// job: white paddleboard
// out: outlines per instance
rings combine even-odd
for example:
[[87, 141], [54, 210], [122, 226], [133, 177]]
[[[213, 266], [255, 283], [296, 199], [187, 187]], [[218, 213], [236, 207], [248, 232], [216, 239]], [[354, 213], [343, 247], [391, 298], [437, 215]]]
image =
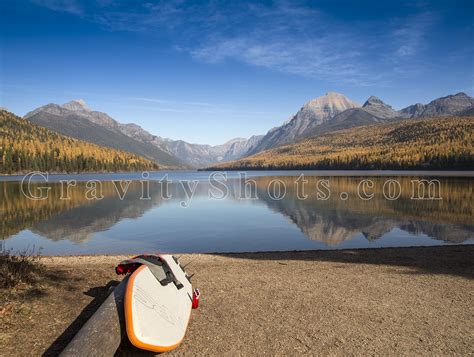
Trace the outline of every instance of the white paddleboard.
[[175, 261], [171, 255], [161, 255], [160, 257], [166, 261], [176, 277], [183, 286], [180, 290], [172, 283], [162, 286], [147, 266], [143, 265], [132, 273], [127, 284], [124, 303], [127, 335], [131, 343], [138, 348], [155, 352], [164, 352], [177, 348], [184, 338], [191, 313], [193, 294], [191, 283], [187, 279], [183, 270]]

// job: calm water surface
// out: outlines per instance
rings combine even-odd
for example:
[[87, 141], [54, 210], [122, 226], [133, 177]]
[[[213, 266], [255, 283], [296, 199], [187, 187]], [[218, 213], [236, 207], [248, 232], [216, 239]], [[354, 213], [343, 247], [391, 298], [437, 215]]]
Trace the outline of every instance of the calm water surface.
[[[158, 182], [166, 173], [151, 173], [149, 200], [142, 200], [143, 187], [140, 174], [50, 176], [48, 183], [38, 182], [32, 185], [33, 193], [40, 187], [50, 188], [48, 199], [35, 201], [23, 196], [18, 178], [4, 178], [0, 183], [0, 202], [1, 236], [3, 249], [11, 249], [16, 252], [29, 248], [41, 249], [42, 254], [51, 255], [65, 254], [167, 252], [229, 252], [353, 248], [430, 245], [474, 244], [473, 179], [468, 177], [438, 177], [441, 200], [412, 200], [412, 181], [418, 173], [380, 177], [372, 172], [369, 178], [365, 172], [347, 174], [343, 172], [331, 173], [306, 172], [305, 194], [309, 197], [302, 199], [301, 186], [296, 186], [297, 172], [269, 172], [247, 173], [254, 183], [247, 186], [246, 192], [243, 180], [235, 173], [229, 173], [225, 183], [228, 195], [223, 199], [210, 198], [209, 193], [220, 197], [222, 192], [210, 186], [208, 172], [174, 172], [168, 174], [169, 183], [167, 188]], [[392, 177], [400, 183], [400, 198], [391, 201], [383, 195], [383, 184]], [[103, 200], [88, 200], [86, 180], [100, 179]], [[70, 200], [61, 200], [61, 185], [58, 181], [73, 177], [82, 182], [70, 188]], [[370, 179], [375, 184], [366, 192], [375, 194], [371, 200], [365, 200], [360, 197], [360, 181]], [[284, 198], [277, 200], [272, 197], [274, 178], [285, 184], [286, 192]], [[112, 180], [132, 180], [124, 197], [120, 199], [117, 187]], [[319, 186], [321, 178], [329, 181], [328, 189]], [[243, 199], [244, 192], [259, 197], [255, 199]], [[180, 180], [195, 180], [184, 185]], [[318, 187], [324, 199], [318, 196]], [[190, 199], [190, 189], [195, 193]]]

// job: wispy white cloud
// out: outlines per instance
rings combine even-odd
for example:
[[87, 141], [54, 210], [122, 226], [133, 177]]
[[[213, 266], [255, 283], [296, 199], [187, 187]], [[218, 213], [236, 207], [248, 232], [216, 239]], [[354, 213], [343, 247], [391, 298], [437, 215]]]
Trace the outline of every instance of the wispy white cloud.
[[367, 74], [361, 55], [351, 41], [338, 42], [333, 38], [327, 38], [315, 40], [307, 40], [296, 43], [292, 37], [275, 37], [264, 40], [256, 36], [244, 35], [240, 37], [225, 39], [210, 42], [189, 50], [193, 57], [204, 62], [215, 63], [227, 60], [237, 60], [250, 65], [258, 66], [287, 73], [310, 77], [316, 77], [327, 80], [335, 80], [345, 82], [351, 82], [359, 84], [369, 84], [364, 78]]
[[163, 112], [194, 113], [198, 112], [205, 114], [224, 114], [257, 115], [279, 114], [279, 112], [269, 111], [252, 111], [237, 109], [231, 105], [227, 104], [210, 103], [191, 101], [171, 100], [155, 98], [139, 97], [129, 97], [124, 99], [152, 104], [152, 107], [145, 107], [154, 111]]
[[219, 106], [216, 104], [203, 102], [187, 101], [177, 101], [161, 99], [157, 98], [137, 97], [129, 97], [128, 99], [136, 101], [146, 102], [153, 103], [161, 104], [182, 105], [190, 106], [209, 107], [214, 107]]
[[75, 13], [112, 31], [126, 31], [151, 33], [157, 36], [167, 36], [173, 48], [187, 53], [195, 60], [211, 64], [229, 61], [235, 61], [276, 71], [305, 77], [321, 79], [330, 82], [363, 86], [379, 84], [387, 80], [387, 64], [396, 60], [397, 76], [417, 67], [416, 56], [425, 46], [425, 36], [438, 19], [435, 14], [417, 7], [417, 15], [385, 22], [370, 20], [357, 24], [340, 21], [314, 7], [310, 7], [298, 2], [282, 0], [263, 4], [244, 2], [228, 3], [224, 6], [214, 1], [199, 5], [180, 0], [146, 2], [131, 9], [128, 3], [102, 0], [93, 8], [82, 8], [73, 0], [34, 0], [52, 10]]
[[426, 36], [431, 28], [436, 22], [438, 16], [431, 12], [423, 12], [416, 15], [396, 21], [395, 27], [391, 34], [392, 39], [396, 47], [393, 54], [399, 58], [404, 59], [409, 57], [413, 57], [420, 51], [427, 47], [425, 42]]
[[[195, 59], [209, 63], [215, 63], [233, 60], [285, 73], [337, 82], [350, 83], [360, 85], [370, 85], [370, 69], [364, 59], [364, 52], [360, 50], [368, 45], [367, 40], [356, 32], [317, 10], [289, 2], [278, 2], [270, 6], [258, 5], [249, 5], [246, 10], [248, 21], [237, 18], [231, 18], [229, 26], [243, 29], [239, 31], [225, 30], [213, 31], [209, 36], [202, 38], [192, 46], [185, 48]], [[251, 26], [246, 26], [246, 22], [251, 22]]]
[[70, 13], [76, 15], [82, 16], [84, 10], [78, 1], [74, 0], [31, 0], [36, 4], [47, 8], [54, 11]]

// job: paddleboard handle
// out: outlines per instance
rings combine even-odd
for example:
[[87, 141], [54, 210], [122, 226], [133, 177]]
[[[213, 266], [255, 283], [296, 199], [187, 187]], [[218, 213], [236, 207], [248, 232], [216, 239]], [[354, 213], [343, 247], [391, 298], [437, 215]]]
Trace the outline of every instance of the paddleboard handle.
[[115, 266], [115, 271], [117, 275], [126, 275], [126, 274], [134, 272], [141, 264], [135, 263], [133, 264], [119, 264], [116, 268]]
[[197, 309], [199, 306], [199, 304], [200, 292], [198, 288], [196, 288], [193, 293], [192, 307], [193, 309]]

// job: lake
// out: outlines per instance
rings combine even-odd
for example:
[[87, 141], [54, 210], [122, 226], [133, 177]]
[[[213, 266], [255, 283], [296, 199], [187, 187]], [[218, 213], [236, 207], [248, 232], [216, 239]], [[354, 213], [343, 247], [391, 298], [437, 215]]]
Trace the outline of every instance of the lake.
[[[300, 178], [301, 172], [283, 172], [215, 173], [210, 182], [210, 172], [177, 172], [153, 172], [144, 178], [141, 173], [122, 174], [51, 175], [46, 179], [35, 175], [29, 183], [21, 183], [22, 177], [4, 177], [0, 179], [1, 248], [19, 252], [26, 250], [40, 250], [43, 255], [96, 254], [127, 254], [149, 252], [236, 252], [389, 247], [461, 244], [474, 244], [474, 216], [473, 212], [474, 184], [472, 173], [416, 172], [328, 172], [308, 171]], [[76, 180], [75, 185], [67, 185], [66, 180]]]

